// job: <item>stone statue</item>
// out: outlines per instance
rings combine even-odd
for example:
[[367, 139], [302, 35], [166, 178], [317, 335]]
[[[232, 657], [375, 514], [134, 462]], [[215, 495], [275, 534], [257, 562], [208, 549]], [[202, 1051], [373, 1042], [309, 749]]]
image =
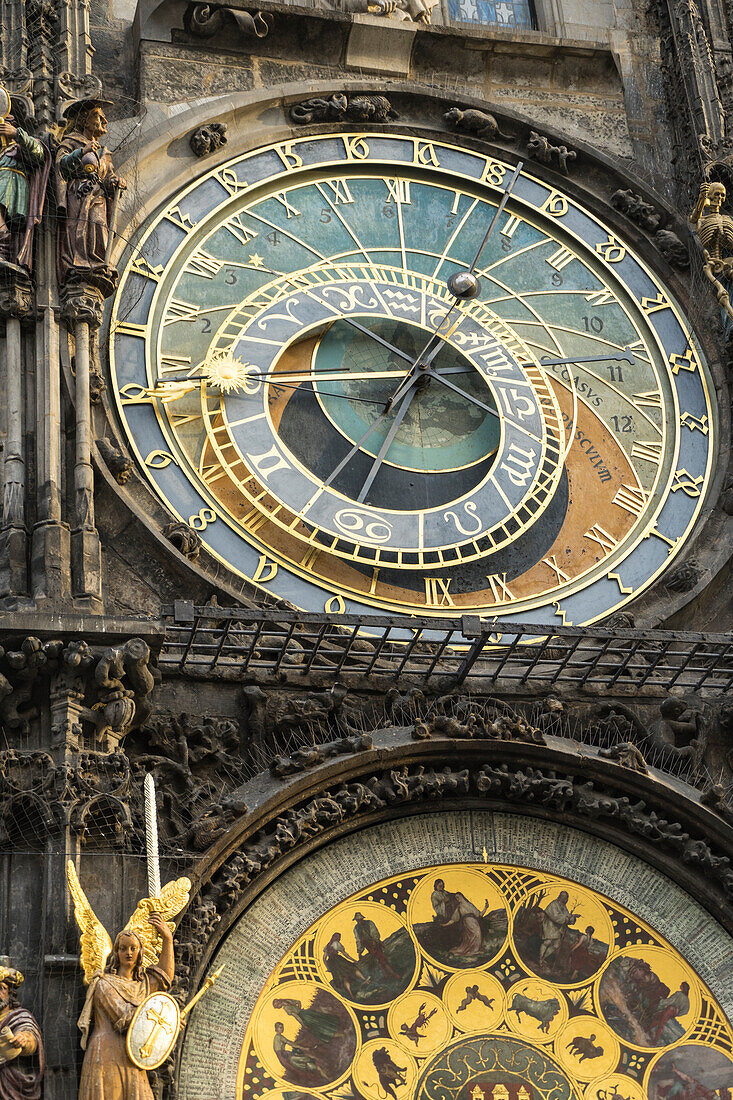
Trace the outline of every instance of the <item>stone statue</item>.
[[67, 864], [67, 878], [81, 935], [81, 961], [88, 990], [85, 1004], [78, 1022], [82, 1035], [82, 1047], [85, 1051], [78, 1100], [154, 1100], [146, 1071], [134, 1064], [127, 1053], [126, 1032], [138, 1007], [151, 993], [169, 988], [174, 976], [173, 925], [170, 919], [179, 913], [189, 899], [190, 880], [183, 878], [168, 883], [155, 899], [143, 899], [113, 945], [107, 932], [94, 913], [77, 877], [73, 863]]
[[34, 1017], [18, 1003], [18, 989], [23, 980], [22, 972], [3, 964], [10, 961], [2, 957], [0, 961], [0, 1100], [41, 1100], [41, 1085], [45, 1067], [45, 1056], [41, 1031]]
[[733, 217], [720, 211], [726, 199], [726, 189], [723, 183], [704, 181], [701, 185], [697, 203], [690, 217], [702, 244], [705, 262], [703, 270], [715, 290], [723, 315], [723, 322], [726, 333], [733, 325], [733, 308], [730, 301], [730, 284], [733, 277]]
[[357, 14], [369, 14], [403, 21], [427, 24], [431, 22], [432, 11], [438, 0], [320, 0], [319, 7]]
[[0, 262], [30, 269], [32, 264], [33, 229], [42, 216], [51, 158], [45, 147], [24, 128], [11, 112], [0, 120], [0, 138], [5, 145], [0, 152]]
[[103, 108], [109, 101], [93, 98], [73, 102], [65, 111], [61, 140], [56, 155], [57, 210], [59, 217], [58, 246], [58, 277], [61, 284], [70, 278], [79, 278], [98, 284], [105, 296], [113, 291], [116, 275], [107, 263], [110, 234], [114, 229], [116, 202], [120, 191], [126, 188], [125, 181], [116, 175], [109, 151], [100, 142], [108, 130]]

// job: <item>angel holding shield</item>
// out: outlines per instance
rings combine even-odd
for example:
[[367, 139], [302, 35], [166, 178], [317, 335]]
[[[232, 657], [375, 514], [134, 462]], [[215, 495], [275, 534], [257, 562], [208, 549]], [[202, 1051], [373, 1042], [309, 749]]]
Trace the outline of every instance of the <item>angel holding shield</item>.
[[67, 875], [81, 937], [81, 959], [88, 988], [86, 1001], [77, 1025], [82, 1032], [82, 1047], [85, 1051], [78, 1100], [154, 1100], [146, 1070], [137, 1067], [129, 1057], [126, 1045], [126, 1033], [137, 1008], [151, 993], [168, 989], [174, 976], [173, 927], [168, 918], [176, 916], [187, 902], [191, 882], [184, 878], [168, 883], [155, 899], [143, 899], [113, 945], [108, 934], [94, 913], [78, 879], [73, 863], [68, 862]]

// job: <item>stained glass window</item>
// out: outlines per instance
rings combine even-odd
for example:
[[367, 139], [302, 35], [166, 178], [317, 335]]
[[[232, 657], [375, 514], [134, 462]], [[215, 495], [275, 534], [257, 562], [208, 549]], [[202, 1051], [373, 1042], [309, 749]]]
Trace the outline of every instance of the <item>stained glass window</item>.
[[448, 0], [448, 10], [452, 21], [512, 28], [531, 28], [533, 24], [530, 0]]

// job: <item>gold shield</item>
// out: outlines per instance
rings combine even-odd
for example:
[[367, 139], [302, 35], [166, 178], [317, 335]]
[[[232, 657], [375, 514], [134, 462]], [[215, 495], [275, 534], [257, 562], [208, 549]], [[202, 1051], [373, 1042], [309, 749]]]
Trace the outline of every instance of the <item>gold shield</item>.
[[138, 1007], [128, 1028], [126, 1044], [128, 1056], [136, 1067], [146, 1070], [156, 1069], [168, 1057], [175, 1043], [180, 1029], [181, 1017], [179, 1005], [170, 995], [164, 992], [157, 992], [148, 996]]

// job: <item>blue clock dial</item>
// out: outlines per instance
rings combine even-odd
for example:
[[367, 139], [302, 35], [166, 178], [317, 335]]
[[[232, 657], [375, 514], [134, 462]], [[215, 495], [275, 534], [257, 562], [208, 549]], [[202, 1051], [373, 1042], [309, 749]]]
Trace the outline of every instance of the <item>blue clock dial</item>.
[[[626, 243], [570, 197], [523, 171], [468, 149], [394, 133], [314, 136], [250, 153], [208, 173], [175, 197], [151, 220], [132, 249], [113, 309], [110, 358], [120, 418], [150, 486], [172, 512], [196, 528], [213, 556], [258, 587], [301, 608], [362, 613], [385, 608], [438, 616], [470, 613], [544, 624], [592, 622], [627, 602], [659, 576], [688, 539], [704, 499], [716, 446], [717, 421], [708, 372], [696, 342], [671, 295]], [[477, 264], [478, 294], [456, 299], [451, 276], [468, 273], [501, 201], [505, 204]]]

